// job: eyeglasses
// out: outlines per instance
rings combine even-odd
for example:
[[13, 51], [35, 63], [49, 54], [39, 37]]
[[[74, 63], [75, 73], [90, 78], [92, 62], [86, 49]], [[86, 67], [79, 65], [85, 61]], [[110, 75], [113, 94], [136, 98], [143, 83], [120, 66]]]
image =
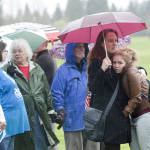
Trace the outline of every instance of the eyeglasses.
[[8, 53], [8, 50], [4, 50], [1, 52]]
[[22, 49], [14, 49], [13, 52], [13, 54], [20, 53], [24, 53], [24, 50]]

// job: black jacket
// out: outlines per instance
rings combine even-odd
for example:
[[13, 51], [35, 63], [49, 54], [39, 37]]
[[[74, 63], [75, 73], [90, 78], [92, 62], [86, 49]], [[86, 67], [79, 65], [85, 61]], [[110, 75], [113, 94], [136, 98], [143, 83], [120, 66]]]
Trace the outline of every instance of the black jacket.
[[44, 71], [46, 75], [48, 82], [50, 86], [50, 88], [53, 80], [54, 74], [57, 68], [56, 62], [50, 54], [47, 49], [40, 51], [37, 56], [36, 61]]
[[[106, 107], [115, 89], [117, 82], [120, 77], [116, 74], [114, 72], [112, 69], [108, 69], [105, 73], [101, 68], [102, 61], [101, 61], [97, 59], [93, 59], [90, 64], [88, 68], [88, 85], [89, 89], [91, 92], [91, 107], [93, 107], [101, 110], [105, 110]], [[130, 122], [128, 117], [126, 118], [122, 112], [123, 108], [127, 105], [128, 101], [128, 97], [125, 94], [121, 85], [120, 85], [118, 93], [115, 101], [107, 117], [105, 130], [104, 141], [105, 143], [118, 144], [126, 143], [130, 142], [131, 136], [130, 126]]]

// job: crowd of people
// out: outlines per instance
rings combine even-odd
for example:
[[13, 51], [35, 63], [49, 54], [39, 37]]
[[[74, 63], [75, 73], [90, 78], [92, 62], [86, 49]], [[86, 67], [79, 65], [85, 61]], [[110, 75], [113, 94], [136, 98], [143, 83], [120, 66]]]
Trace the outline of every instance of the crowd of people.
[[[129, 48], [117, 49], [118, 39], [118, 33], [112, 29], [105, 29], [99, 33], [95, 44], [90, 52], [87, 43], [68, 43], [66, 46], [65, 58], [66, 62], [57, 69], [56, 63], [47, 50], [47, 43], [40, 47], [34, 56], [29, 44], [24, 39], [17, 39], [12, 42], [9, 50], [11, 54], [11, 60], [0, 69], [0, 130], [6, 134], [0, 145], [0, 150], [47, 150], [58, 149], [57, 145], [59, 141], [55, 134], [54, 123], [59, 124], [58, 129], [63, 127], [65, 144], [66, 150], [120, 150], [120, 144], [129, 143], [131, 150], [150, 150], [150, 119], [149, 90], [149, 82], [146, 78], [147, 71], [144, 68], [136, 66], [137, 56], [136, 52]], [[85, 123], [83, 119], [87, 94], [90, 93], [90, 100], [88, 105], [99, 110], [105, 110], [108, 103], [113, 93], [118, 81], [120, 82], [118, 92], [110, 111], [107, 116], [105, 124], [105, 129], [103, 143], [101, 140], [97, 141], [91, 141], [84, 134]], [[0, 40], [0, 62], [4, 61], [6, 57], [6, 43]], [[98, 125], [97, 133], [101, 130]]]

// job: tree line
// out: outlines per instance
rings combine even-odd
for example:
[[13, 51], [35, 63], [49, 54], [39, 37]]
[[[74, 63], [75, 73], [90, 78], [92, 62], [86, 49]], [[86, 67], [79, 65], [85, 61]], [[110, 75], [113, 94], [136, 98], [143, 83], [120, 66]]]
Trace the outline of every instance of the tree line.
[[60, 4], [57, 4], [56, 8], [53, 14], [50, 16], [46, 9], [45, 9], [42, 14], [40, 10], [35, 10], [35, 11], [31, 13], [31, 10], [30, 10], [28, 5], [26, 4], [24, 11], [20, 10], [18, 12], [16, 16], [17, 17], [12, 17], [11, 15], [7, 16], [2, 12], [2, 8], [3, 6], [1, 2], [0, 5], [0, 25], [10, 24], [18, 22], [25, 22], [23, 21], [29, 22], [33, 22], [45, 24], [50, 24], [54, 26], [59, 29], [62, 29], [67, 22], [74, 20], [81, 17], [85, 15], [96, 13], [105, 12], [109, 12], [114, 11], [112, 12], [119, 11], [129, 11], [134, 13], [143, 19], [146, 23], [149, 28], [150, 26], [150, 10], [149, 8], [150, 4], [150, 0], [144, 1], [141, 3], [139, 3], [135, 1], [130, 1], [129, 5], [128, 6], [125, 10], [121, 9], [118, 9], [113, 3], [109, 8], [108, 3], [108, 1], [106, 0], [68, 0], [65, 10], [61, 10]]

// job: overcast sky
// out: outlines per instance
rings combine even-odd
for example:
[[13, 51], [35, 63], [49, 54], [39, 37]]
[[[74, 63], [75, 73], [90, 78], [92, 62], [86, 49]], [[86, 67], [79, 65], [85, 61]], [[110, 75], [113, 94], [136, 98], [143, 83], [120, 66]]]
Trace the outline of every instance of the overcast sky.
[[[67, 0], [1, 0], [4, 7], [4, 11], [6, 12], [3, 12], [9, 14], [13, 12], [14, 13], [19, 9], [23, 9], [25, 5], [25, 3], [28, 3], [29, 4], [31, 9], [39, 9], [37, 10], [41, 9], [41, 10], [45, 8], [46, 7], [49, 13], [52, 14], [53, 14], [53, 13], [55, 9], [57, 4], [59, 3], [62, 9], [64, 10], [66, 6], [67, 2]], [[136, 1], [140, 3], [140, 2], [145, 1], [147, 0], [108, 0], [108, 4], [109, 6], [113, 3], [115, 4], [117, 8], [126, 8], [128, 5], [130, 1]]]

